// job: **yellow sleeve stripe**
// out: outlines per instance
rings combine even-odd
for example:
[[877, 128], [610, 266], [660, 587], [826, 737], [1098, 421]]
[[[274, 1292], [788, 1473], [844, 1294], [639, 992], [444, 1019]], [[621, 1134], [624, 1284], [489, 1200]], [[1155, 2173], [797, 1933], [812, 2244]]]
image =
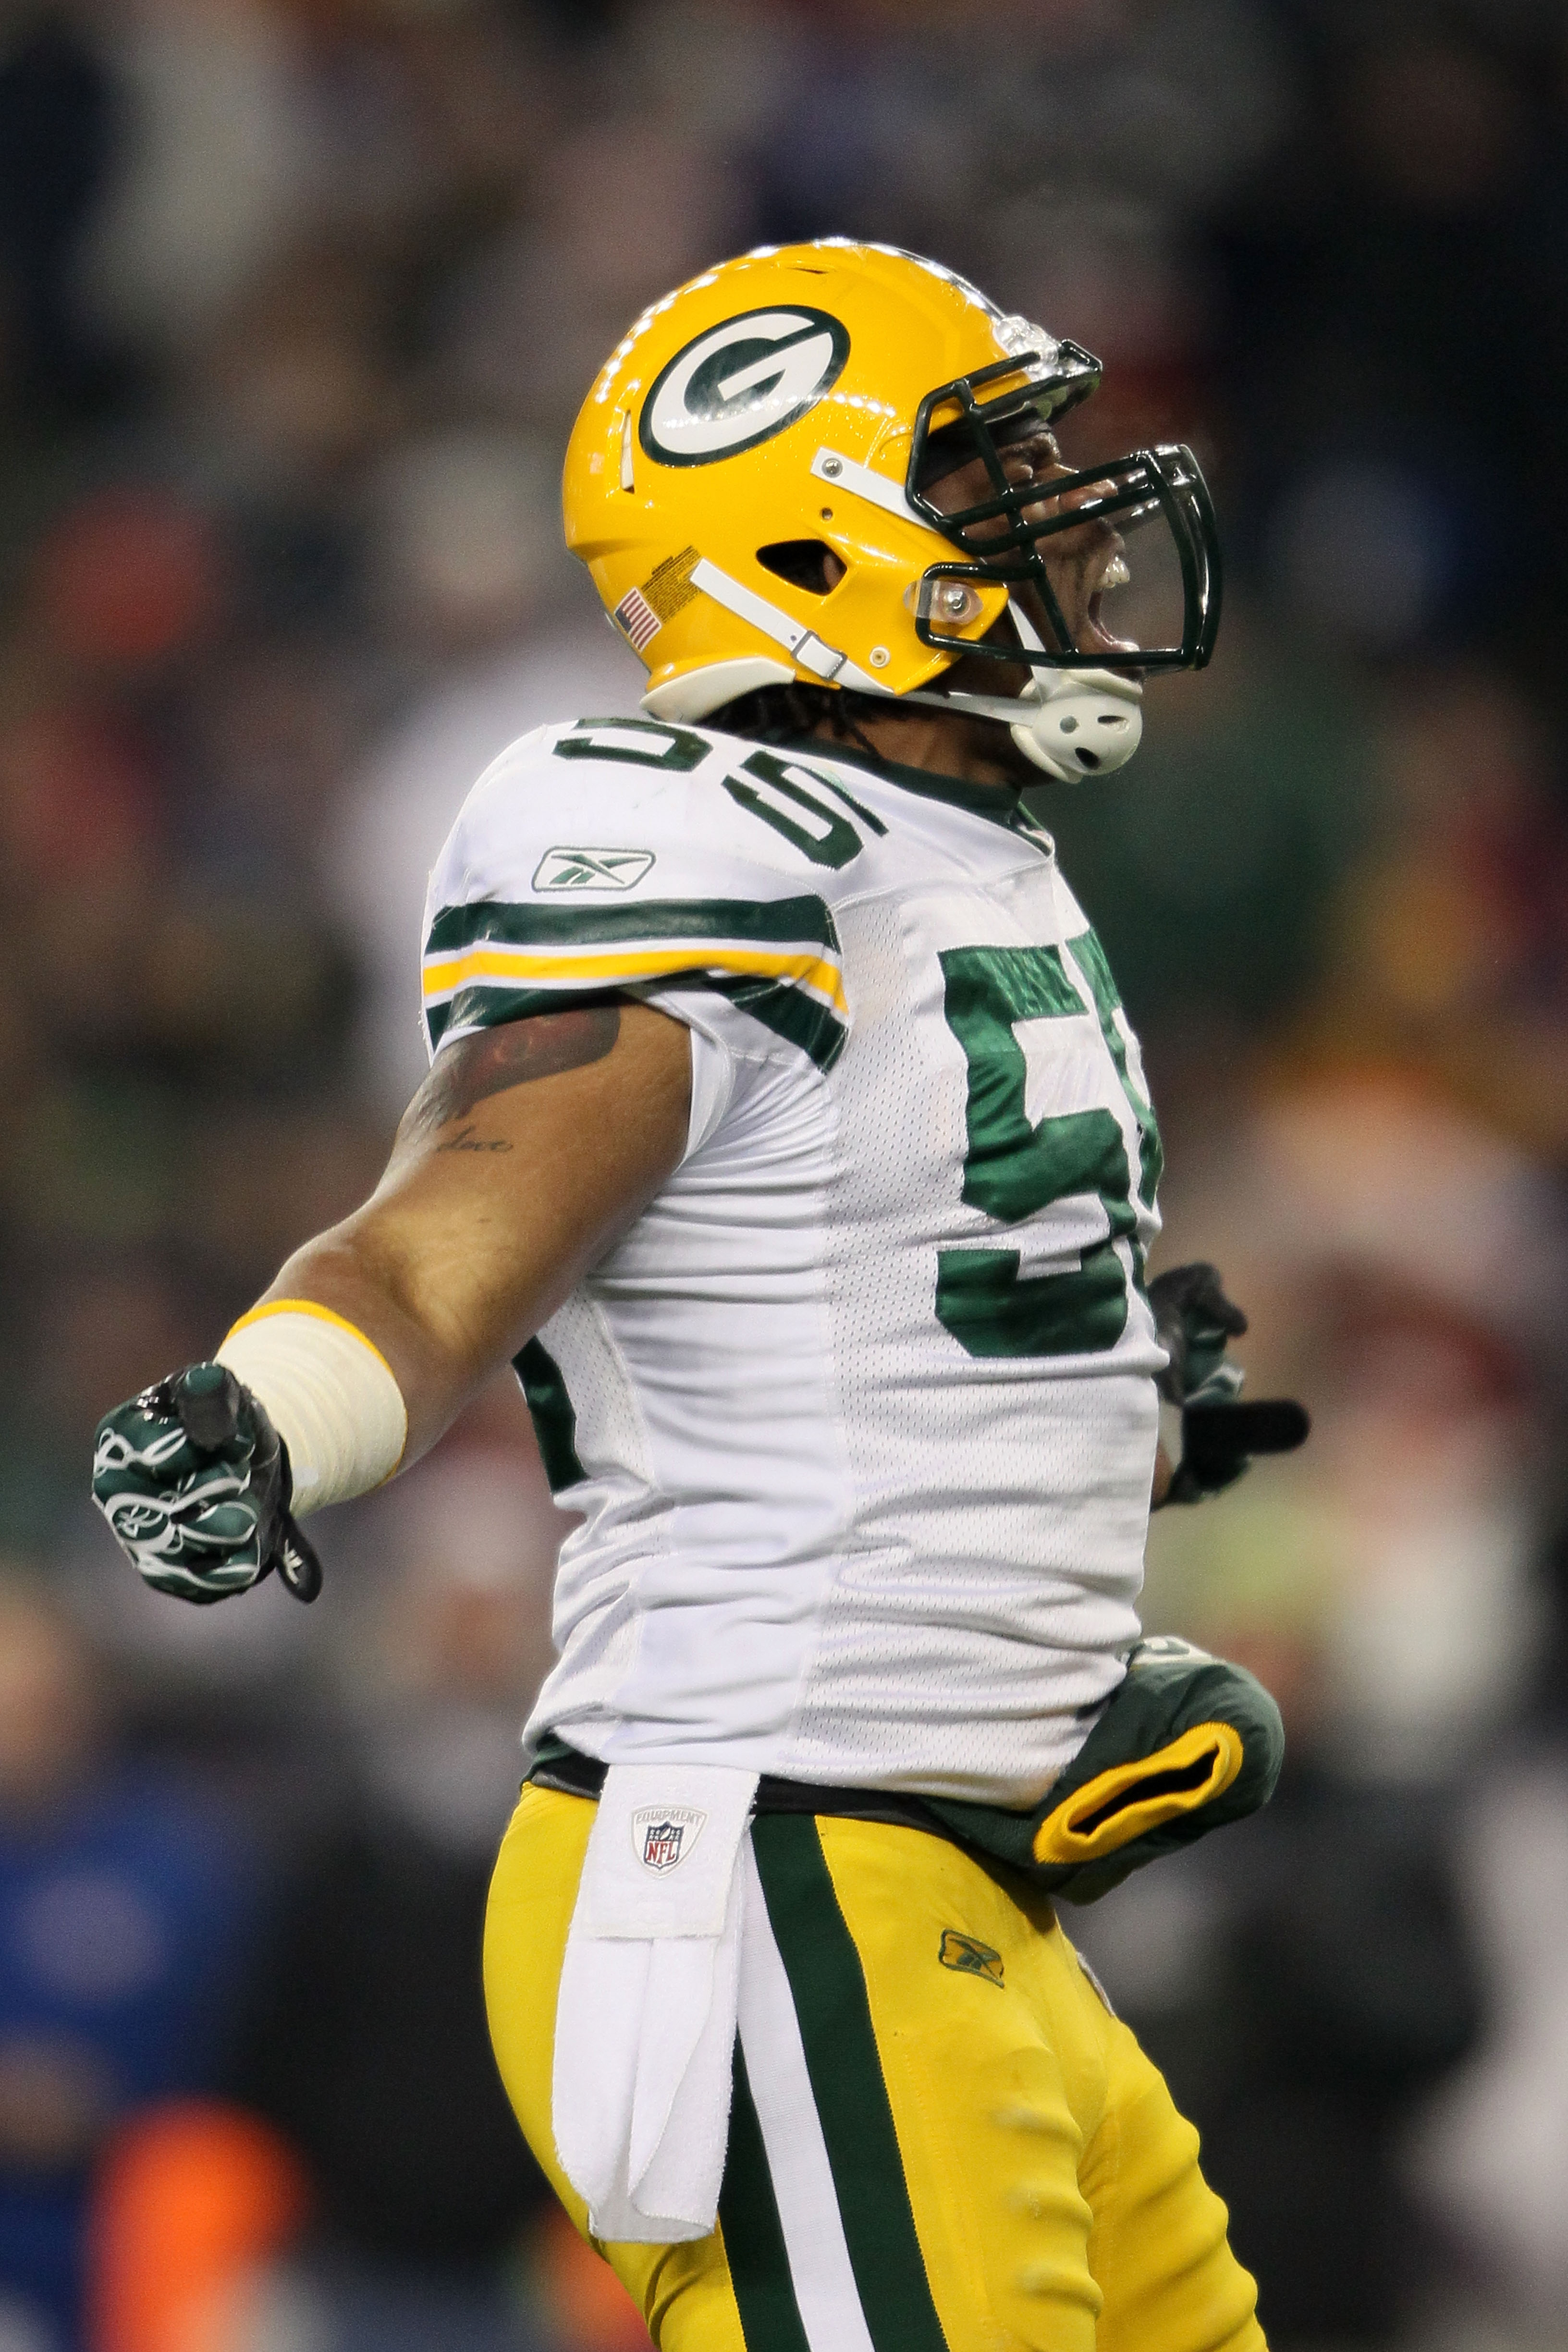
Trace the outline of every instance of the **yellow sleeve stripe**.
[[647, 980], [672, 972], [707, 970], [776, 978], [811, 988], [847, 1017], [847, 1005], [839, 968], [809, 950], [784, 952], [719, 946], [708, 940], [685, 949], [634, 950], [630, 952], [568, 955], [528, 950], [475, 946], [458, 956], [432, 961], [425, 966], [424, 992], [426, 1002], [456, 992], [466, 985], [491, 981], [533, 983]]
[[264, 1302], [255, 1307], [237, 1320], [226, 1336], [224, 1345], [238, 1333], [264, 1319], [284, 1314], [301, 1314], [317, 1318], [340, 1328], [360, 1341], [383, 1366], [390, 1377], [395, 1379], [382, 1352], [355, 1324], [317, 1302], [306, 1299], [289, 1298]]

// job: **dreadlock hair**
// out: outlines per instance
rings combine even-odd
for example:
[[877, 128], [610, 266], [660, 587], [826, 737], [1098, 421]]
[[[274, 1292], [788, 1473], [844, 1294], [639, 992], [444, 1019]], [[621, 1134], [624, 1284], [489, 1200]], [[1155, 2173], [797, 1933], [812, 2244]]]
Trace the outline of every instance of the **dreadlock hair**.
[[921, 714], [892, 697], [871, 696], [853, 691], [794, 682], [763, 687], [731, 700], [707, 716], [704, 725], [765, 744], [790, 744], [816, 733], [824, 721], [836, 740], [855, 744], [867, 756], [879, 763], [883, 756], [865, 735], [860, 722], [871, 717], [910, 719]]

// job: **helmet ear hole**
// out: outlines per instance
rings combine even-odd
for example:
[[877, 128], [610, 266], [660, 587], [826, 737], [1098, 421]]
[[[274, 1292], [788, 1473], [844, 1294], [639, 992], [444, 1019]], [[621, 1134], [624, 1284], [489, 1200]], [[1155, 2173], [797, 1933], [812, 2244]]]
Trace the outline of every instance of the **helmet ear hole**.
[[756, 550], [756, 560], [764, 569], [795, 587], [818, 595], [826, 595], [843, 575], [844, 564], [828, 545], [820, 540], [802, 539], [771, 543]]

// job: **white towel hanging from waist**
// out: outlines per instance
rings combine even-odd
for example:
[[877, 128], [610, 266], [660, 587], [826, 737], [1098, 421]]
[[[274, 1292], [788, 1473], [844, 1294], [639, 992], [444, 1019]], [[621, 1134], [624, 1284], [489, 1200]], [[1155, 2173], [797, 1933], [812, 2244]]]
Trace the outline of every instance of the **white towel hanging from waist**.
[[591, 2231], [611, 2242], [674, 2242], [707, 2236], [715, 2227], [727, 2138], [745, 1876], [737, 1864], [759, 1776], [724, 1766], [632, 1764], [609, 1768], [588, 1843], [559, 1986], [552, 2080], [553, 2129], [563, 2169], [588, 2205]]

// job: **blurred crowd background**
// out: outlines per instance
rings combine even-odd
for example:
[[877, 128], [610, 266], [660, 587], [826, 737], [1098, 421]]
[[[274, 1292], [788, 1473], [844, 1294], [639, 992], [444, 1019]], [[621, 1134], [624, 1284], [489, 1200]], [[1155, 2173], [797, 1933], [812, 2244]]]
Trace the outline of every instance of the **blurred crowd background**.
[[545, 1661], [555, 1520], [516, 1394], [499, 1387], [400, 1489], [318, 1523], [329, 1589], [309, 1613], [271, 1585], [237, 1608], [193, 1612], [144, 1593], [85, 1503], [94, 1420], [150, 1377], [207, 1352], [293, 1244], [363, 1196], [421, 1066], [414, 984], [424, 876], [469, 782], [501, 743], [542, 719], [633, 707], [640, 674], [559, 545], [558, 464], [575, 404], [642, 302], [750, 243], [844, 232], [928, 250], [1107, 361], [1105, 393], [1070, 423], [1069, 457], [1189, 438], [1215, 485], [1229, 560], [1228, 611], [1212, 670], [1151, 688], [1145, 748], [1125, 779], [1037, 796], [1142, 1031], [1170, 1150], [1163, 1262], [1212, 1256], [1251, 1316], [1251, 1389], [1307, 1399], [1313, 1442], [1213, 1505], [1154, 1523], [1147, 1616], [1257, 1665], [1287, 1708], [1292, 1755], [1272, 1810], [1068, 1921], [1198, 2122], [1277, 2351], [1542, 2352], [1568, 2344], [1568, 1597], [1563, 1181], [1568, 1155], [1568, 18], [1547, 0], [0, 0], [0, 2352], [606, 2352], [644, 2340], [607, 2273], [554, 2221], [490, 2074], [475, 1966], [488, 1860], [516, 1790], [516, 1728]]

